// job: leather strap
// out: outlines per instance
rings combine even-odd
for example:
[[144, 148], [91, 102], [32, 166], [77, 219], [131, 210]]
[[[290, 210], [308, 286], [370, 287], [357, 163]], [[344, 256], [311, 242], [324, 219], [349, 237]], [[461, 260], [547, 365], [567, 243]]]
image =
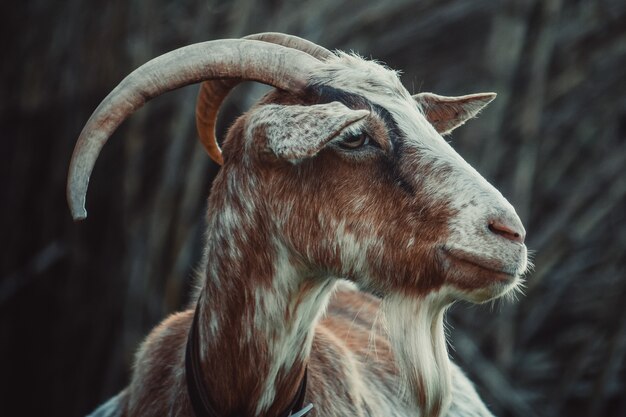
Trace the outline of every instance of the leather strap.
[[[207, 393], [208, 393], [202, 373], [199, 351], [198, 328], [198, 308], [201, 296], [194, 312], [194, 316], [187, 340], [185, 362], [185, 369], [188, 393], [194, 413], [196, 417], [220, 417], [212, 406]], [[287, 409], [278, 415], [278, 417], [296, 417], [304, 416], [313, 408], [312, 403], [303, 408], [306, 390], [308, 369], [306, 368], [298, 390], [295, 397]], [[301, 410], [296, 412], [293, 410]]]

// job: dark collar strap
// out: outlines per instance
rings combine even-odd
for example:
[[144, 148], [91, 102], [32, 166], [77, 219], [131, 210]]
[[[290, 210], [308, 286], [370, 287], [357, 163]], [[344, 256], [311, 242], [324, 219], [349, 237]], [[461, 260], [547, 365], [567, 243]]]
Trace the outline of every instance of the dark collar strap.
[[[185, 367], [188, 394], [196, 417], [219, 417], [212, 406], [208, 397], [208, 392], [202, 374], [202, 370], [200, 362], [198, 334], [198, 308], [200, 300], [198, 300], [198, 304], [195, 309], [193, 321], [188, 336], [186, 348]], [[301, 417], [308, 413], [313, 407], [311, 404], [303, 408], [307, 382], [307, 370], [306, 368], [297, 393], [289, 407], [277, 417]], [[301, 410], [296, 412], [293, 410]]]

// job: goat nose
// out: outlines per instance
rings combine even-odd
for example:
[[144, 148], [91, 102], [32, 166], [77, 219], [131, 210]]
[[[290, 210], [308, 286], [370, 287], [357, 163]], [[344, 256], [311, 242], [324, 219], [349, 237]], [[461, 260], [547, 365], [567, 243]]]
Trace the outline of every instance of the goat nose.
[[523, 245], [525, 238], [525, 231], [521, 222], [517, 216], [514, 218], [509, 218], [503, 217], [493, 218], [488, 221], [488, 227], [491, 232], [514, 242], [522, 243]]

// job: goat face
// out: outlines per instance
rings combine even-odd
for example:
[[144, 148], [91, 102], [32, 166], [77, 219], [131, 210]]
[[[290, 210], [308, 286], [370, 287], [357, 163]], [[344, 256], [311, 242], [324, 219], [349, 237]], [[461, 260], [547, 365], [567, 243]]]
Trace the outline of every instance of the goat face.
[[[524, 229], [513, 208], [502, 195], [461, 158], [441, 136], [474, 115], [493, 98], [493, 94], [448, 98], [425, 94], [412, 97], [400, 83], [396, 74], [378, 64], [346, 54], [323, 63], [315, 72], [306, 94], [299, 98], [275, 91], [241, 119], [235, 127], [242, 135], [231, 134], [224, 144], [224, 176], [243, 165], [255, 186], [254, 198], [261, 202], [273, 220], [273, 225], [296, 259], [315, 273], [349, 278], [368, 291], [383, 295], [389, 292], [422, 295], [438, 291], [446, 300], [458, 298], [479, 302], [501, 295], [516, 285], [527, 266], [527, 252], [523, 243]], [[243, 136], [244, 143], [233, 143]]]

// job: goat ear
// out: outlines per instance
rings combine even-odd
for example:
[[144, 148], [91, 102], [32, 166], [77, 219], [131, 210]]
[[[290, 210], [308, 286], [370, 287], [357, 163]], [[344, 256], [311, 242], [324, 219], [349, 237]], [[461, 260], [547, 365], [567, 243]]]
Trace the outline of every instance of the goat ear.
[[248, 122], [248, 127], [254, 138], [258, 135], [265, 137], [267, 146], [277, 157], [294, 162], [315, 155], [330, 141], [340, 136], [358, 134], [364, 127], [364, 118], [371, 113], [366, 110], [357, 110], [351, 109], [338, 102], [308, 106], [294, 105], [265, 105], [259, 108]]
[[447, 97], [425, 92], [412, 96], [422, 109], [426, 118], [440, 134], [446, 134], [465, 123], [468, 120], [474, 117], [489, 103], [496, 98], [496, 93], [481, 93], [455, 97]]

